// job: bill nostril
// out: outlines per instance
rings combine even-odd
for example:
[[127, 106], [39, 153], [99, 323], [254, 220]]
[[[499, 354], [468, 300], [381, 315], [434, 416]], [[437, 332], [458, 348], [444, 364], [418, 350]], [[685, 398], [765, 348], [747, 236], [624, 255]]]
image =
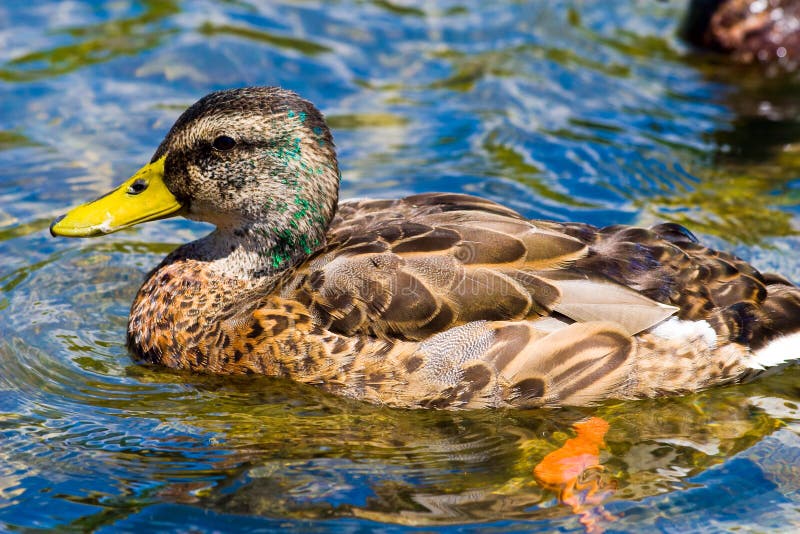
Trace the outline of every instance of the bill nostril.
[[136, 195], [146, 190], [149, 184], [145, 179], [137, 179], [127, 188], [127, 193], [132, 195]]

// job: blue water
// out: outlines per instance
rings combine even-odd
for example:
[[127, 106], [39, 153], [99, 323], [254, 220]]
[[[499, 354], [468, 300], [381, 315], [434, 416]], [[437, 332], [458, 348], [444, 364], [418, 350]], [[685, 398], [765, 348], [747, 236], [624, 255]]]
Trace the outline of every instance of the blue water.
[[[397, 411], [345, 401], [304, 386], [267, 378], [223, 379], [134, 367], [123, 344], [128, 307], [145, 273], [176, 245], [202, 235], [209, 228], [179, 219], [152, 223], [97, 240], [53, 240], [46, 231], [49, 221], [66, 208], [104, 192], [144, 164], [180, 111], [210, 90], [254, 84], [280, 85], [297, 91], [323, 109], [333, 127], [343, 173], [342, 197], [394, 197], [424, 191], [462, 191], [503, 202], [530, 217], [648, 225], [665, 219], [683, 223], [712, 243], [799, 281], [800, 129], [797, 76], [734, 66], [722, 58], [692, 52], [677, 36], [685, 2], [467, 2], [378, 0], [315, 2], [120, 0], [106, 2], [30, 0], [0, 6], [0, 530], [58, 529], [82, 531], [406, 531], [583, 531], [582, 518], [610, 531], [787, 531], [800, 528], [800, 369], [792, 367], [748, 385], [719, 389], [677, 399], [607, 404], [585, 409], [459, 413]], [[575, 435], [573, 424], [592, 415], [611, 425], [599, 455], [601, 498], [576, 510], [534, 480], [533, 467]]]

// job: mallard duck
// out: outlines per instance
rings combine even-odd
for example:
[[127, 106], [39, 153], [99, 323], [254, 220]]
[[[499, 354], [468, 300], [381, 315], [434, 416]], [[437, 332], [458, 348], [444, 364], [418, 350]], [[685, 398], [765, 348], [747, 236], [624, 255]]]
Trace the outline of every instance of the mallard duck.
[[800, 60], [800, 3], [795, 0], [692, 0], [683, 30], [684, 35], [689, 42], [697, 46], [729, 54], [735, 60], [742, 63], [781, 63], [791, 68], [795, 68]]
[[273, 87], [254, 87], [210, 93], [181, 115], [146, 165], [115, 190], [56, 219], [50, 229], [55, 236], [90, 237], [113, 232], [144, 222], [178, 215], [215, 224], [215, 231], [170, 253], [147, 277], [131, 306], [127, 343], [137, 361], [180, 369], [226, 374], [251, 373], [287, 377], [356, 399], [404, 408], [466, 408], [583, 405], [609, 398], [628, 399], [679, 394], [742, 381], [769, 367], [800, 356], [800, 290], [780, 276], [763, 274], [735, 256], [703, 247], [689, 230], [671, 223], [645, 228], [530, 220], [495, 202], [463, 194], [427, 193], [391, 200], [356, 200], [337, 203], [340, 175], [332, 137], [320, 111], [293, 92]]

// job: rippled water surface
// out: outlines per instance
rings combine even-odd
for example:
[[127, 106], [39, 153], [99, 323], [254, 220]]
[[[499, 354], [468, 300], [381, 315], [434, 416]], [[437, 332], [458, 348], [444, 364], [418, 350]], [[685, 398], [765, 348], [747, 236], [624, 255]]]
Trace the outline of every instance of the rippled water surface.
[[[343, 197], [400, 195], [440, 189], [478, 194], [508, 204], [526, 215], [599, 224], [677, 221], [760, 266], [800, 280], [797, 231], [800, 214], [800, 83], [796, 77], [731, 66], [724, 59], [695, 54], [676, 37], [685, 2], [494, 1], [480, 2], [373, 0], [318, 2], [119, 0], [104, 2], [31, 0], [0, 5], [0, 530], [55, 528], [82, 531], [198, 531], [294, 529], [298, 531], [397, 531], [417, 526], [445, 531], [726, 530], [786, 531], [800, 528], [800, 368], [792, 367], [748, 385], [719, 389], [683, 398], [601, 405], [590, 409], [459, 413], [398, 411], [349, 402], [286, 381], [263, 378], [223, 379], [134, 367], [123, 344], [128, 307], [145, 273], [176, 245], [202, 235], [208, 228], [180, 220], [153, 223], [98, 240], [53, 240], [45, 230], [52, 216], [111, 187], [145, 162], [180, 111], [209, 90], [252, 84], [283, 85], [318, 103], [334, 128], [343, 172]], [[552, 452], [573, 447], [582, 439], [597, 466], [576, 481], [573, 498], [540, 479]], [[579, 434], [586, 421], [604, 421], [609, 426]]]

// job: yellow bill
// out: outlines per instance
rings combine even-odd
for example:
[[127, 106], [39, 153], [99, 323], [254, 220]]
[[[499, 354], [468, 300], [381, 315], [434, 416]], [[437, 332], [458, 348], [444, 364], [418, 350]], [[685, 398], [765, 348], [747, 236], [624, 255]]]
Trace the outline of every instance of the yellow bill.
[[155, 220], [177, 215], [182, 206], [163, 182], [165, 156], [158, 160], [142, 167], [138, 172], [120, 186], [96, 200], [74, 208], [66, 214], [54, 220], [50, 227], [51, 234], [55, 236], [78, 237], [89, 237], [111, 233], [143, 222]]

